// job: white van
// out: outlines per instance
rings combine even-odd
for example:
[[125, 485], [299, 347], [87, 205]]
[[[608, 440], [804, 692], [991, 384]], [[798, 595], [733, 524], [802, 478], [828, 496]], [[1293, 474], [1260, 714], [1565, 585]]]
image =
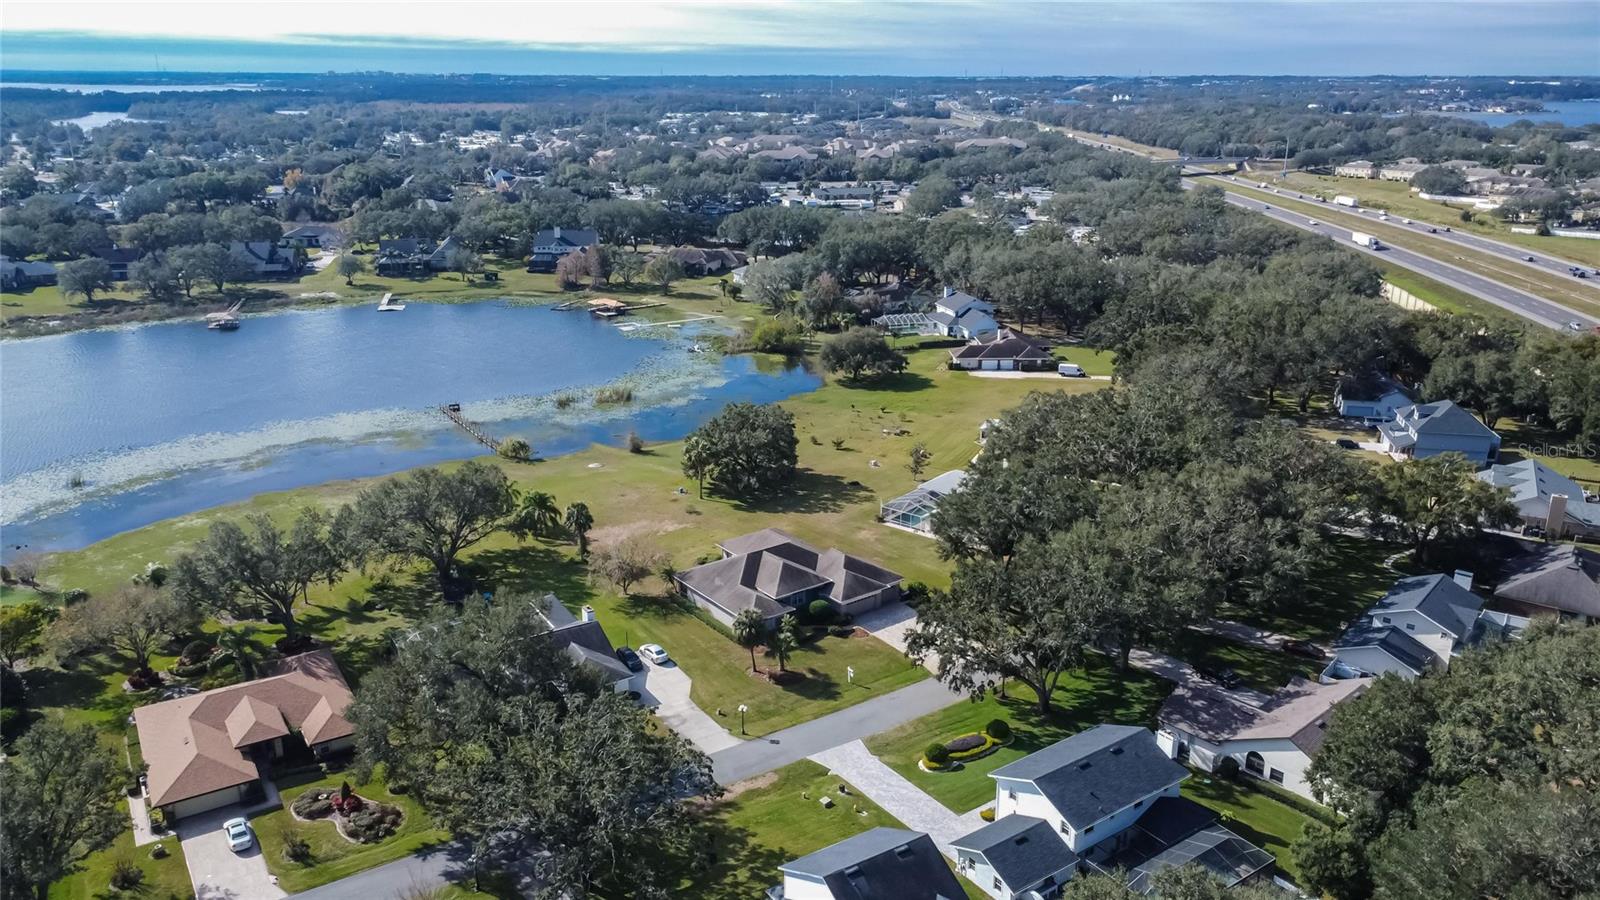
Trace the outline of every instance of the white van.
[[1071, 363], [1060, 363], [1058, 366], [1058, 373], [1064, 377], [1087, 377], [1081, 366]]

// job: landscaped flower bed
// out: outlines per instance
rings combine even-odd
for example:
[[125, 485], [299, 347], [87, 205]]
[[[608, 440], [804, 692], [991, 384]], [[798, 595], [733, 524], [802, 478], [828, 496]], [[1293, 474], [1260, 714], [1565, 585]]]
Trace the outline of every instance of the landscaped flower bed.
[[291, 804], [291, 813], [297, 818], [310, 821], [331, 818], [339, 833], [348, 840], [359, 843], [375, 843], [395, 834], [403, 820], [403, 813], [398, 807], [365, 799], [356, 794], [345, 784], [337, 791], [319, 788], [306, 791]]
[[960, 768], [963, 763], [982, 758], [1010, 743], [1012, 735], [1008, 723], [997, 719], [987, 725], [985, 731], [963, 734], [949, 741], [930, 745], [918, 762], [919, 769], [929, 772], [949, 771]]

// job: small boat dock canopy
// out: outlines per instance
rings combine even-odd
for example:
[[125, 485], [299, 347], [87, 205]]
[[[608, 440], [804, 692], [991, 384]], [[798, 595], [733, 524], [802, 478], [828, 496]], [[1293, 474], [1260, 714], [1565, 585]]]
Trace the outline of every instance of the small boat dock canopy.
[[592, 315], [603, 318], [614, 318], [626, 314], [628, 307], [626, 303], [612, 298], [596, 298], [587, 302]]

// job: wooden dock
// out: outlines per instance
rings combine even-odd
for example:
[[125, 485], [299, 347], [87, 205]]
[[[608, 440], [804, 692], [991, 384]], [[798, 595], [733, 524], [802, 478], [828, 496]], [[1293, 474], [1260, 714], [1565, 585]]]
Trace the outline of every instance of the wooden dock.
[[475, 439], [498, 454], [501, 441], [487, 434], [478, 424], [473, 422], [462, 415], [458, 404], [441, 405], [439, 409], [444, 416]]

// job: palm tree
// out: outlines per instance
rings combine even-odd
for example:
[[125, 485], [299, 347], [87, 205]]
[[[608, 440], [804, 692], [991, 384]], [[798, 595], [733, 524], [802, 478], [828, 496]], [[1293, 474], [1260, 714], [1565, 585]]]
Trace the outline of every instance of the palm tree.
[[757, 672], [755, 648], [763, 643], [766, 638], [766, 622], [759, 612], [752, 608], [740, 612], [732, 621], [732, 630], [736, 641], [750, 652], [752, 672]]
[[217, 645], [222, 651], [232, 654], [237, 669], [241, 679], [248, 681], [256, 677], [259, 662], [254, 638], [257, 630], [248, 624], [238, 627], [221, 631], [217, 637]]
[[795, 617], [791, 615], [784, 618], [774, 637], [769, 644], [769, 648], [778, 660], [780, 672], [786, 672], [786, 662], [794, 650], [799, 646], [800, 638], [797, 628]]
[[561, 521], [561, 512], [552, 494], [540, 491], [532, 491], [522, 498], [508, 530], [521, 541], [531, 537], [547, 535], [555, 530]]
[[587, 559], [589, 550], [588, 533], [594, 526], [594, 519], [588, 507], [582, 502], [574, 502], [567, 507], [564, 518], [564, 524], [571, 533], [579, 548], [580, 558]]

